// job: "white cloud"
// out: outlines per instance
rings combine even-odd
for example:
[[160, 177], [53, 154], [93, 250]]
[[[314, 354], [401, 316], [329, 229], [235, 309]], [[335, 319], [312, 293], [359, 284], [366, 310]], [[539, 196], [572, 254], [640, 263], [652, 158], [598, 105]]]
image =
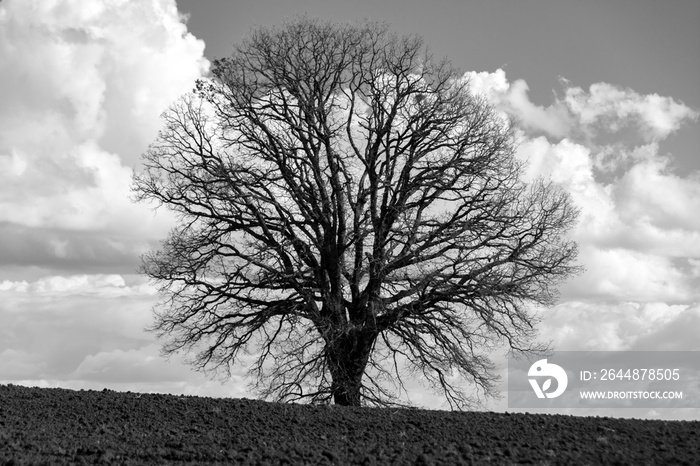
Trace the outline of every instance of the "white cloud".
[[656, 141], [664, 139], [679, 129], [684, 122], [689, 119], [697, 119], [699, 113], [669, 97], [663, 97], [656, 94], [642, 95], [629, 89], [625, 89], [605, 83], [596, 83], [591, 85], [588, 92], [578, 87], [569, 87], [563, 100], [570, 112], [578, 118], [578, 122], [589, 129], [595, 127], [600, 131], [610, 131], [615, 132], [628, 125], [636, 125], [641, 136], [650, 141]]
[[522, 127], [535, 132], [541, 132], [561, 138], [566, 136], [570, 132], [573, 122], [571, 117], [563, 106], [558, 102], [547, 108], [536, 105], [530, 101], [528, 94], [529, 88], [525, 80], [517, 80], [511, 84], [507, 79], [505, 73], [501, 68], [492, 73], [486, 72], [467, 72], [464, 77], [469, 80], [471, 89], [474, 93], [484, 95], [500, 110], [516, 120]]
[[[148, 206], [132, 204], [130, 189], [132, 169], [161, 126], [159, 114], [181, 95], [192, 88], [195, 80], [208, 70], [208, 61], [203, 57], [204, 43], [188, 33], [173, 0], [151, 0], [135, 2], [108, 0], [80, 3], [67, 0], [38, 2], [5, 0], [0, 7], [0, 110], [0, 222], [22, 249], [23, 237], [45, 245], [31, 255], [48, 263], [99, 261], [99, 257], [92, 258], [76, 240], [76, 232], [93, 232], [89, 243], [101, 242], [101, 256], [128, 257], [131, 263], [150, 241], [165, 236], [173, 218], [164, 212], [155, 218]], [[31, 229], [26, 236], [17, 232], [22, 227]]]
[[586, 271], [580, 276], [568, 282], [560, 288], [565, 299], [581, 299], [615, 301], [635, 301], [646, 302], [661, 301], [669, 303], [691, 303], [700, 298], [700, 291], [697, 278], [688, 271], [676, 266], [670, 258], [647, 253], [618, 248], [611, 249], [599, 248], [585, 244], [581, 249], [581, 261], [586, 267]]
[[467, 72], [464, 77], [470, 80], [472, 90], [487, 97], [489, 101], [519, 123], [520, 127], [536, 135], [545, 134], [556, 139], [585, 137], [590, 142], [594, 142], [597, 136], [614, 134], [625, 128], [633, 128], [645, 142], [657, 142], [666, 138], [688, 121], [697, 119], [700, 113], [673, 99], [655, 94], [642, 95], [632, 90], [605, 83], [593, 83], [587, 92], [579, 87], [572, 86], [564, 79], [560, 80], [565, 87], [564, 97], [556, 97], [550, 105], [545, 107], [534, 104], [528, 96], [529, 87], [524, 80], [516, 80], [510, 84], [502, 68], [492, 72]]
[[[207, 62], [202, 56], [204, 44], [188, 33], [172, 0], [151, 0], [136, 2], [117, 0], [92, 1], [88, 4], [66, 1], [29, 2], [7, 0], [2, 3], [0, 55], [3, 65], [0, 77], [4, 83], [13, 84], [0, 90], [5, 106], [3, 116], [15, 121], [15, 127], [25, 129], [27, 120], [19, 120], [14, 112], [19, 111], [21, 116], [35, 116], [46, 114], [73, 140], [95, 140], [109, 151], [134, 148], [143, 150], [159, 128], [158, 115], [173, 99], [192, 86], [192, 81], [208, 68]], [[132, 163], [139, 154], [119, 154]], [[26, 130], [14, 136], [21, 141], [26, 135]]]
[[581, 247], [580, 263], [588, 269], [583, 275], [567, 282], [562, 288], [565, 298], [581, 299], [587, 297], [594, 299], [683, 302], [697, 299], [700, 282], [689, 267], [683, 268], [674, 263], [674, 259], [696, 259], [700, 249], [700, 225], [694, 215], [688, 213], [700, 211], [700, 182], [694, 177], [681, 178], [665, 171], [663, 159], [651, 157], [633, 165], [629, 171], [611, 183], [605, 184], [594, 176], [594, 162], [589, 148], [566, 139], [554, 144], [543, 137], [525, 140], [519, 147], [519, 157], [529, 161], [527, 179], [543, 176], [553, 180], [569, 192], [575, 205], [580, 209], [579, 222], [572, 235]]
[[543, 312], [543, 319], [540, 329], [543, 338], [552, 339], [554, 348], [563, 351], [621, 351], [625, 350], [644, 351], [700, 351], [700, 343], [697, 338], [697, 329], [700, 322], [700, 306], [683, 304], [671, 305], [661, 302], [623, 302], [614, 304], [577, 301], [570, 301]]
[[658, 142], [642, 143], [636, 138], [631, 140], [621, 136], [609, 144], [592, 143], [586, 135], [601, 130], [597, 126], [604, 118], [611, 128], [635, 124], [640, 132], [652, 132], [660, 138], [667, 136], [684, 121], [698, 114], [670, 99], [640, 95], [628, 90], [620, 90], [606, 85], [594, 86], [588, 99], [580, 89], [570, 95], [577, 95], [578, 106], [557, 101], [545, 109], [552, 117], [554, 108], [570, 107], [570, 116], [580, 119], [581, 127], [562, 138], [549, 139], [562, 133], [544, 135], [530, 130], [546, 121], [539, 112], [522, 111], [526, 106], [503, 105], [504, 101], [512, 102], [512, 94], [524, 86], [509, 85], [502, 70], [492, 73], [472, 73], [471, 78], [476, 90], [484, 93], [496, 106], [517, 117], [519, 131], [518, 157], [527, 162], [526, 179], [545, 177], [565, 188], [580, 211], [579, 223], [571, 235], [580, 245], [580, 262], [588, 271], [562, 286], [563, 298], [617, 301], [663, 301], [671, 303], [692, 303], [700, 294], [700, 280], [689, 262], [700, 255], [700, 222], [694, 213], [700, 211], [700, 177], [697, 173], [681, 176], [668, 169], [672, 160], [670, 155], [660, 155]]
[[[636, 164], [617, 182], [613, 195], [622, 215], [623, 221], [633, 221], [637, 219], [645, 219], [651, 224], [664, 229], [678, 229], [699, 232], [700, 228], [700, 217], [694, 213], [700, 212], [700, 173], [684, 177], [674, 175], [667, 170], [667, 159], [655, 157]], [[700, 255], [700, 243], [696, 243], [696, 252]]]

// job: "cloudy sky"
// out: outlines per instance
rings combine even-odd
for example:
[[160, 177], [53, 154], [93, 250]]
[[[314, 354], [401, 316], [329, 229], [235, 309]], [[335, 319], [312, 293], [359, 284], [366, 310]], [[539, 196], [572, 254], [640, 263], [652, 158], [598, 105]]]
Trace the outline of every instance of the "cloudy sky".
[[[700, 86], [700, 3], [694, 0], [594, 0], [585, 2], [565, 0], [437, 2], [403, 1], [333, 1], [113, 0], [5, 0], [0, 3], [0, 303], [0, 382], [30, 385], [251, 397], [241, 375], [224, 384], [192, 371], [178, 358], [167, 361], [159, 357], [157, 340], [142, 329], [153, 321], [150, 311], [158, 295], [136, 271], [141, 253], [157, 245], [174, 223], [169, 214], [130, 202], [130, 179], [142, 153], [160, 128], [159, 114], [209, 69], [211, 59], [223, 56], [256, 25], [274, 24], [298, 12], [342, 22], [364, 17], [388, 21], [396, 32], [421, 34], [436, 56], [446, 56], [471, 77], [473, 86], [519, 123], [521, 142], [517, 156], [529, 160], [529, 177], [547, 176], [568, 189], [582, 214], [574, 234], [586, 272], [562, 286], [560, 304], [542, 311], [541, 334], [559, 350], [700, 350]], [[700, 410], [627, 410], [614, 411], [618, 416], [700, 419]], [[422, 406], [440, 408], [439, 399], [417, 386], [411, 399]], [[488, 404], [491, 410], [506, 410], [505, 399]], [[600, 414], [594, 411], [569, 410], [573, 414]], [[506, 360], [496, 358], [505, 373]]]

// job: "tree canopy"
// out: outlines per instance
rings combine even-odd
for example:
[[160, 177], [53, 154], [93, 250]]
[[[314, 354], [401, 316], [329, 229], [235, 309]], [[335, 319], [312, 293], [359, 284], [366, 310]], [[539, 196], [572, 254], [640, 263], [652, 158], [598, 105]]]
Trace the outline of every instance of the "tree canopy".
[[134, 190], [138, 200], [155, 200], [178, 214], [180, 222], [158, 249], [143, 256], [142, 271], [158, 283], [163, 296], [153, 328], [165, 340], [164, 353], [196, 349], [192, 362], [196, 368], [228, 371], [249, 353], [254, 359], [250, 369], [262, 396], [281, 401], [307, 400], [348, 405], [401, 403], [405, 377], [418, 374], [444, 395], [452, 407], [466, 408], [473, 400], [462, 385], [467, 381], [488, 395], [495, 393], [495, 377], [489, 351], [501, 343], [518, 352], [538, 351], [535, 308], [556, 302], [556, 285], [575, 271], [576, 248], [565, 236], [578, 215], [566, 193], [548, 181], [523, 182], [523, 164], [515, 156], [514, 128], [483, 98], [470, 91], [469, 81], [447, 62], [433, 59], [419, 37], [391, 35], [386, 26], [370, 23], [338, 25], [300, 17], [277, 28], [258, 28], [227, 57], [214, 62], [212, 75], [163, 114], [164, 128], [143, 157], [144, 170], [134, 175]]

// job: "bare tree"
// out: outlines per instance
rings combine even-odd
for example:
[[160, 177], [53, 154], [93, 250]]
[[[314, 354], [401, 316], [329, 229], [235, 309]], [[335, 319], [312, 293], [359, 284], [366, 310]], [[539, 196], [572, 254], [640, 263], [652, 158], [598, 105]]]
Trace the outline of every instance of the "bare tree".
[[426, 378], [455, 408], [464, 409], [474, 400], [454, 381], [466, 379], [487, 396], [495, 393], [493, 366], [487, 355], [492, 345], [507, 343], [514, 352], [538, 351], [531, 305], [551, 305], [556, 299], [555, 285], [575, 271], [576, 245], [563, 236], [575, 221], [576, 213], [567, 195], [548, 182], [523, 183], [521, 163], [515, 160], [513, 130], [484, 99], [470, 92], [469, 83], [444, 61], [434, 61], [418, 37], [396, 37], [378, 24], [333, 25], [301, 17], [278, 28], [257, 30], [228, 57], [214, 62], [212, 79], [199, 81], [196, 90], [164, 113], [165, 127], [144, 156], [145, 169], [133, 178], [137, 200], [154, 200], [179, 214], [181, 221], [158, 250], [143, 256], [142, 271], [161, 285], [162, 296], [153, 330], [166, 339], [165, 353], [197, 349], [192, 363], [199, 369], [229, 370], [246, 352], [257, 357], [251, 368], [261, 394], [279, 401], [333, 401], [339, 405], [399, 404], [406, 368]]

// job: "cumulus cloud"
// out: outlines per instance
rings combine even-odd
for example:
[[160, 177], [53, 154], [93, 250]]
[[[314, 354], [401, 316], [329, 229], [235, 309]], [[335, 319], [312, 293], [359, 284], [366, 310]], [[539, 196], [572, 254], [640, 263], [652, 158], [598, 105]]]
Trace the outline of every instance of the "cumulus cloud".
[[[208, 62], [203, 56], [204, 43], [189, 34], [173, 0], [151, 0], [140, 2], [106, 0], [80, 4], [68, 1], [30, 2], [7, 0], [0, 4], [0, 98], [0, 191], [0, 226], [20, 249], [31, 249], [37, 262], [65, 262], [70, 269], [70, 260], [87, 265], [108, 256], [117, 261], [127, 256], [133, 269], [136, 256], [149, 246], [147, 241], [164, 236], [173, 220], [167, 215], [154, 216], [147, 207], [131, 204], [129, 191], [132, 169], [161, 125], [159, 114], [183, 93], [191, 89], [195, 79], [207, 72]], [[97, 247], [92, 261], [84, 242]], [[31, 242], [42, 244], [40, 248], [28, 247]]]
[[700, 211], [700, 181], [696, 176], [680, 177], [665, 170], [665, 159], [652, 157], [633, 164], [625, 174], [607, 184], [595, 176], [595, 164], [590, 148], [567, 139], [554, 143], [541, 136], [533, 139], [527, 139], [520, 145], [519, 156], [529, 162], [527, 176], [530, 180], [539, 176], [551, 179], [569, 192], [580, 211], [579, 223], [571, 236], [581, 245], [580, 259], [588, 272], [563, 286], [565, 297], [647, 301], [660, 300], [679, 302], [697, 299], [700, 282], [689, 267], [679, 267], [675, 260], [697, 259], [700, 248], [700, 225], [692, 212]]
[[503, 69], [499, 69], [492, 73], [486, 72], [466, 72], [465, 77], [470, 83], [470, 88], [473, 93], [483, 95], [500, 110], [516, 120], [521, 127], [531, 131], [543, 133], [560, 138], [565, 137], [571, 130], [574, 122], [572, 117], [562, 105], [558, 102], [546, 108], [535, 104], [530, 100], [528, 94], [529, 88], [525, 80], [517, 80], [510, 84]]
[[535, 136], [543, 134], [558, 140], [565, 138], [584, 138], [590, 144], [595, 144], [599, 137], [618, 133], [624, 129], [631, 129], [646, 143], [657, 142], [666, 138], [690, 121], [698, 120], [699, 112], [672, 98], [654, 94], [642, 95], [632, 90], [606, 83], [593, 83], [587, 92], [580, 87], [573, 86], [565, 79], [560, 80], [565, 89], [563, 96], [556, 96], [553, 102], [546, 107], [533, 104], [528, 95], [529, 87], [523, 79], [509, 82], [504, 71], [499, 69], [494, 72], [467, 72], [464, 77], [470, 81], [472, 91], [485, 96], [500, 110], [507, 114], [518, 123], [520, 127]]
[[15, 122], [13, 126], [23, 131], [13, 134], [12, 140], [23, 141], [26, 137], [28, 122], [17, 117], [43, 117], [36, 126], [60, 130], [59, 135], [75, 141], [95, 141], [108, 152], [117, 153], [131, 163], [153, 138], [159, 126], [158, 115], [173, 99], [192, 86], [192, 81], [206, 71], [208, 64], [203, 55], [204, 43], [188, 33], [173, 0], [150, 0], [139, 2], [104, 0], [79, 5], [69, 1], [27, 2], [7, 0], [1, 6], [0, 55], [3, 65], [0, 77], [6, 85], [0, 90], [4, 104], [3, 119]]
[[[634, 221], [638, 219], [642, 219], [659, 228], [671, 230], [676, 229], [700, 232], [700, 218], [692, 213], [700, 212], [700, 172], [684, 177], [672, 174], [667, 169], [667, 158], [651, 158], [631, 167], [616, 184], [613, 194], [616, 203], [620, 208], [623, 221]], [[700, 248], [696, 247], [697, 254], [700, 254]]]
[[[696, 173], [681, 175], [671, 172], [672, 155], [659, 153], [659, 141], [668, 137], [685, 123], [697, 118], [698, 112], [668, 97], [639, 94], [631, 90], [603, 83], [593, 84], [588, 92], [562, 81], [567, 87], [563, 97], [558, 97], [547, 107], [537, 106], [528, 99], [526, 82], [509, 83], [502, 69], [492, 73], [466, 73], [474, 92], [484, 95], [490, 102], [516, 122], [519, 140], [518, 157], [527, 162], [526, 179], [548, 178], [569, 192], [580, 212], [579, 223], [571, 235], [581, 246], [580, 262], [588, 269], [584, 274], [568, 282], [562, 289], [564, 299], [586, 299], [616, 302], [633, 301], [645, 302], [690, 303], [699, 298], [700, 282], [691, 262], [700, 255], [700, 223], [694, 213], [700, 211], [700, 175]], [[622, 128], [631, 129], [637, 136], [620, 133]]]
[[594, 128], [598, 131], [610, 131], [615, 132], [626, 126], [637, 126], [640, 135], [649, 141], [654, 141], [664, 139], [679, 129], [684, 122], [698, 117], [698, 112], [677, 101], [670, 97], [664, 97], [657, 94], [641, 95], [634, 91], [605, 83], [596, 83], [591, 85], [587, 93], [579, 87], [568, 87], [563, 102], [567, 108], [577, 119], [580, 124], [589, 129]]

